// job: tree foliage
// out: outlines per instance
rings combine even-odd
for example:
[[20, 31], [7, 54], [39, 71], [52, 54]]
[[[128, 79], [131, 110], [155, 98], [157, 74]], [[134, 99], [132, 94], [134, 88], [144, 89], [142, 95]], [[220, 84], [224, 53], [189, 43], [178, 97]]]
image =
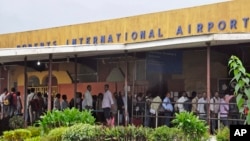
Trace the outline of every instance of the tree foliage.
[[[231, 83], [235, 81], [236, 83], [234, 90], [234, 93], [236, 97], [237, 106], [238, 106], [240, 113], [242, 113], [243, 115], [244, 109], [246, 106], [249, 110], [250, 108], [250, 101], [249, 103], [250, 97], [250, 74], [246, 72], [246, 70], [241, 61], [239, 58], [233, 55], [232, 55], [229, 60], [228, 64], [230, 68], [229, 74], [233, 73], [233, 77], [231, 81]], [[246, 124], [250, 124], [250, 112], [248, 112], [246, 116], [246, 120], [245, 122]], [[248, 103], [245, 105], [246, 101]]]

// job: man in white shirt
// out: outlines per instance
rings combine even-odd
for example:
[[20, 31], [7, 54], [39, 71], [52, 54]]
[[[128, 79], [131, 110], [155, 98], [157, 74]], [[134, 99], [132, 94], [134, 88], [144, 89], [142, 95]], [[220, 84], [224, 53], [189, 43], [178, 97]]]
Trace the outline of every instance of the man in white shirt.
[[109, 112], [111, 112], [111, 108], [114, 103], [112, 96], [112, 94], [109, 89], [109, 85], [107, 84], [105, 84], [104, 87], [105, 92], [103, 96], [102, 107], [104, 114], [104, 116], [106, 120], [108, 126], [111, 126], [111, 121], [112, 121], [111, 117], [111, 113]]
[[206, 107], [207, 103], [207, 96], [206, 92], [203, 92], [203, 95], [198, 101], [197, 109], [200, 119], [205, 120], [206, 120], [207, 106]]
[[150, 107], [150, 113], [152, 114], [156, 114], [157, 111], [158, 113], [158, 109], [160, 105], [162, 102], [162, 100], [158, 94], [156, 95], [154, 95], [156, 96], [152, 99]]
[[93, 100], [91, 92], [92, 88], [90, 84], [89, 86], [88, 84], [87, 89], [84, 96], [84, 100], [86, 105], [84, 105], [86, 106], [81, 108], [85, 109], [92, 109], [93, 105]]
[[4, 118], [3, 117], [4, 111], [4, 107], [3, 109], [4, 104], [3, 103], [5, 98], [5, 94], [7, 89], [5, 87], [4, 91], [0, 96], [0, 109], [1, 107], [0, 112], [1, 112], [0, 115], [1, 116], [0, 119]]
[[182, 96], [176, 101], [177, 103], [177, 107], [179, 112], [183, 112], [187, 110], [184, 109], [183, 103], [184, 105], [184, 102], [188, 100], [187, 95], [185, 91], [184, 90], [181, 94]]
[[27, 101], [26, 105], [28, 109], [29, 117], [31, 125], [36, 119], [38, 117], [36, 116], [37, 112], [33, 111], [30, 105], [30, 101], [33, 99], [38, 99], [37, 95], [35, 93], [35, 89], [33, 88], [30, 89], [30, 95], [29, 93], [27, 97]]
[[[215, 95], [210, 99], [210, 106], [211, 118], [218, 118], [218, 115], [220, 107], [220, 101], [219, 94], [217, 91], [213, 94]], [[212, 132], [213, 134], [218, 127], [217, 120], [218, 119], [213, 119], [211, 120], [212, 126], [211, 124]]]
[[2, 106], [3, 106], [2, 109], [3, 109], [2, 114], [3, 114], [2, 117], [3, 118], [7, 117], [9, 114], [9, 105], [7, 104], [6, 106], [5, 100], [6, 100], [9, 93], [7, 88], [4, 88], [4, 90], [2, 96], [2, 103], [3, 101]]
[[60, 102], [61, 94], [59, 93], [57, 93], [54, 99], [53, 104], [53, 110], [61, 110], [60, 107], [61, 109]]

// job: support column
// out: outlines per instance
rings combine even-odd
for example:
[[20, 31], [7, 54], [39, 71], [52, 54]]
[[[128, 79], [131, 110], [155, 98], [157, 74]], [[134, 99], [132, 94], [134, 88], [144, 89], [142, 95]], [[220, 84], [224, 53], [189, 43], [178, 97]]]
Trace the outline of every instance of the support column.
[[207, 48], [207, 101], [208, 99], [207, 103], [208, 101], [207, 116], [207, 122], [209, 126], [209, 133], [210, 131], [211, 126], [210, 123], [210, 93], [211, 95], [210, 88], [210, 45], [208, 45]]
[[48, 111], [51, 111], [53, 107], [50, 106], [52, 105], [51, 102], [53, 102], [52, 99], [52, 54], [49, 54], [49, 63], [48, 68], [49, 66], [48, 75], [48, 79], [49, 77], [48, 84]]
[[126, 98], [125, 103], [125, 126], [129, 125], [128, 124], [128, 104], [127, 106], [128, 102], [127, 103], [128, 99], [128, 67], [127, 52], [129, 51], [125, 50], [125, 61], [126, 65], [125, 70], [125, 100]]
[[[133, 81], [132, 88], [133, 86], [133, 91], [130, 91], [133, 93], [131, 94], [133, 98], [135, 94], [135, 88], [136, 74], [137, 68], [136, 61], [137, 63], [136, 58], [136, 53], [134, 53], [134, 62], [133, 75]], [[133, 118], [134, 114], [133, 116], [133, 101], [131, 107], [132, 105], [132, 113], [131, 111], [132, 116], [131, 114], [130, 117]], [[145, 114], [146, 116], [146, 112], [145, 110]], [[131, 118], [130, 120], [132, 120]], [[146, 108], [145, 109], [146, 111]]]
[[76, 107], [76, 101], [77, 97], [76, 92], [77, 94], [77, 55], [75, 55], [75, 59], [74, 64], [75, 68], [74, 69], [75, 73], [74, 84], [74, 107]]
[[24, 101], [23, 106], [24, 104], [23, 108], [24, 106], [24, 113], [23, 117], [25, 122], [24, 123], [24, 127], [28, 126], [27, 125], [27, 123], [26, 118], [28, 117], [26, 117], [28, 113], [27, 114], [28, 111], [27, 110], [28, 108], [26, 102], [27, 104], [27, 85], [28, 81], [27, 70], [27, 56], [25, 56], [24, 59], [24, 93], [23, 91], [24, 95]]

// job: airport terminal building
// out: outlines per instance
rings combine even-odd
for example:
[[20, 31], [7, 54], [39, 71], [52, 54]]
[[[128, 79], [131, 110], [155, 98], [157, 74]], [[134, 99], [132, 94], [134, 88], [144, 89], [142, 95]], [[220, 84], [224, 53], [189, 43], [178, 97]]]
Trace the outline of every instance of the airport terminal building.
[[0, 89], [15, 87], [23, 94], [27, 87], [34, 87], [39, 91], [48, 92], [48, 84], [52, 85], [50, 89], [52, 94], [58, 93], [67, 94], [69, 98], [74, 96], [75, 91], [85, 92], [87, 84], [92, 84], [93, 93], [96, 94], [103, 92], [103, 85], [109, 82], [112, 92], [124, 91], [124, 85], [128, 88], [128, 93], [135, 94], [139, 92], [145, 93], [150, 90], [163, 94], [167, 91], [177, 92], [183, 90], [190, 92], [195, 91], [199, 92], [206, 91], [209, 93], [218, 90], [222, 92], [226, 92], [230, 89], [228, 85], [230, 78], [227, 65], [228, 60], [231, 55], [237, 55], [243, 62], [248, 71], [250, 70], [250, 60], [248, 56], [250, 53], [250, 3], [246, 0], [231, 1], [189, 8], [161, 12], [109, 20], [56, 27], [45, 29], [14, 33], [4, 34], [0, 35], [0, 61], [1, 65], [0, 72]]

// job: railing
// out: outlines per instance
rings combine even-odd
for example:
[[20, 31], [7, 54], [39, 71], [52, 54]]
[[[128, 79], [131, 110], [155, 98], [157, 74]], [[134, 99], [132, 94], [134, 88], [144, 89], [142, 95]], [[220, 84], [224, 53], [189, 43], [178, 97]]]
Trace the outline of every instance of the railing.
[[[142, 120], [142, 124], [145, 126], [148, 126], [146, 122], [150, 117], [151, 121], [154, 120], [154, 127], [156, 127], [160, 125], [163, 125], [166, 118], [174, 119], [175, 117], [175, 112], [172, 113], [172, 116], [166, 116], [162, 113], [158, 112], [155, 113], [157, 114], [151, 114], [147, 105], [147, 102], [135, 102], [137, 103], [133, 103], [133, 105], [139, 104], [140, 103], [144, 105], [144, 109], [142, 111], [138, 111], [134, 110], [136, 109], [134, 105], [132, 111], [132, 119], [137, 118], [141, 120]], [[234, 124], [244, 124], [245, 118], [245, 116], [238, 112], [239, 113], [232, 113], [228, 112], [226, 120], [228, 122], [228, 126]], [[209, 114], [210, 116], [208, 119], [208, 113], [206, 113], [206, 116], [204, 120], [205, 120], [210, 123], [214, 120], [215, 121], [217, 122], [217, 128], [219, 128], [222, 121], [223, 121], [220, 117], [221, 114], [219, 112], [214, 118], [211, 113]], [[185, 104], [183, 103], [172, 102], [173, 107], [174, 109], [174, 104]], [[235, 103], [229, 103], [229, 105], [232, 104], [237, 104]], [[210, 107], [209, 103], [205, 103], [209, 105]], [[199, 116], [199, 114], [195, 114], [198, 116]], [[211, 128], [212, 125], [209, 124]], [[202, 104], [206, 104], [204, 103], [199, 103]], [[210, 121], [207, 120], [210, 118]], [[193, 104], [195, 103], [191, 103], [189, 104]], [[218, 104], [220, 103], [216, 103], [214, 104]], [[151, 122], [150, 122], [151, 124], [153, 123]], [[203, 114], [202, 112], [201, 114]]]

